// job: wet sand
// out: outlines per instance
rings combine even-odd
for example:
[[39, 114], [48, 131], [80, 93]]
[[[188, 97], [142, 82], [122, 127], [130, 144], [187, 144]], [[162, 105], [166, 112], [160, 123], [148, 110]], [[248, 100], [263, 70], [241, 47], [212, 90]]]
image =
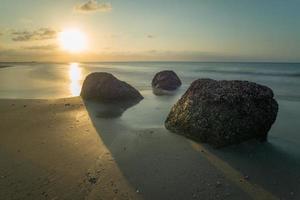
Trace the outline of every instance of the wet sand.
[[[0, 100], [0, 195], [0, 199], [232, 199], [297, 199], [297, 177], [285, 177], [285, 171], [273, 165], [273, 170], [269, 170], [272, 166], [265, 164], [258, 151], [253, 150], [258, 144], [251, 142], [246, 144], [225, 149], [221, 151], [212, 149], [206, 145], [196, 143], [183, 137], [169, 132], [161, 126], [149, 127], [139, 124], [128, 123], [126, 120], [132, 111], [141, 107], [147, 110], [147, 99], [139, 105], [128, 110], [119, 118], [98, 118], [96, 106], [83, 101], [78, 97], [53, 100]], [[273, 187], [272, 182], [263, 181], [268, 179], [276, 179], [277, 185]], [[251, 154], [250, 159], [240, 159]], [[282, 154], [279, 159], [287, 160]], [[270, 173], [264, 174], [263, 170]], [[294, 188], [289, 188], [292, 183]]]
[[109, 150], [106, 148], [92, 124], [83, 104], [79, 98], [72, 99], [50, 100], [0, 100], [0, 105], [1, 119], [0, 128], [1, 132], [0, 137], [0, 199], [109, 199], [138, 199], [139, 195], [130, 186], [122, 174]]

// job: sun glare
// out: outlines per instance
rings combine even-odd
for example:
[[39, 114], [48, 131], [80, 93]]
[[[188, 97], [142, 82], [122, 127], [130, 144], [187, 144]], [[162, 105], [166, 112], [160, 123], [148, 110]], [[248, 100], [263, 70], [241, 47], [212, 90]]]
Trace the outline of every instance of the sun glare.
[[72, 53], [78, 53], [83, 51], [86, 50], [87, 46], [87, 41], [86, 37], [84, 33], [77, 29], [67, 29], [69, 30], [65, 30], [60, 33], [59, 38], [60, 44], [62, 48], [63, 49]]

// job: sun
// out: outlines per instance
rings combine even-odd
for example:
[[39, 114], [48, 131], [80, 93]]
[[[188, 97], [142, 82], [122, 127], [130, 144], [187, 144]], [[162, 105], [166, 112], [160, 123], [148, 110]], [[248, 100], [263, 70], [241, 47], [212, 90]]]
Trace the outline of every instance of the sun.
[[87, 40], [86, 36], [83, 32], [78, 29], [65, 29], [67, 30], [63, 30], [59, 35], [59, 41], [62, 48], [63, 49], [72, 53], [77, 53], [85, 51], [87, 48]]

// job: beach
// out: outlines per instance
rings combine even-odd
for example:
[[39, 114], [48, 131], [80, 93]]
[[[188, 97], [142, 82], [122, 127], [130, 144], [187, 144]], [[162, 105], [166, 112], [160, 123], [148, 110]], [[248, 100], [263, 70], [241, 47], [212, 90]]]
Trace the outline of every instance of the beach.
[[[3, 68], [0, 74], [2, 78], [17, 71], [23, 81], [10, 87], [21, 86], [23, 93], [13, 89], [8, 91], [3, 88], [14, 80], [1, 78], [0, 122], [0, 199], [298, 199], [300, 186], [298, 137], [299, 102], [295, 93], [279, 89], [275, 86], [275, 94], [279, 104], [278, 118], [269, 133], [268, 142], [264, 143], [253, 141], [220, 149], [213, 149], [209, 145], [195, 142], [184, 137], [167, 131], [164, 127], [164, 121], [171, 108], [188, 86], [193, 77], [183, 77], [183, 86], [173, 95], [155, 96], [148, 85], [152, 72], [145, 73], [145, 77], [132, 75], [128, 77], [124, 71], [131, 70], [142, 74], [134, 64], [131, 68], [109, 68], [108, 64], [104, 64], [107, 68], [96, 67], [88, 64], [81, 64], [72, 72], [72, 65], [63, 65], [58, 68], [44, 67], [40, 64], [25, 64], [21, 66]], [[139, 89], [144, 98], [141, 102], [114, 117], [102, 115], [104, 111], [110, 110], [113, 106], [89, 103], [76, 96], [65, 98], [58, 96], [64, 92], [74, 92], [79, 84], [79, 92], [84, 75], [78, 76], [77, 70], [80, 66], [90, 66], [95, 71], [105, 71], [112, 72]], [[65, 81], [51, 83], [47, 80], [54, 77]], [[278, 83], [270, 76], [271, 81], [274, 85]], [[26, 82], [27, 76], [31, 77], [31, 82]], [[59, 82], [61, 86], [54, 90]], [[210, 77], [219, 75], [212, 73]], [[259, 75], [257, 79], [265, 79]], [[64, 77], [65, 71], [70, 72]], [[295, 91], [292, 86], [289, 91]], [[88, 70], [82, 67], [82, 71]], [[32, 83], [44, 83], [38, 85]]]
[[[204, 199], [267, 199], [279, 199], [278, 195], [287, 199], [297, 199], [297, 192], [290, 194], [292, 180], [297, 184], [299, 179], [295, 177], [288, 177], [287, 171], [291, 163], [277, 163], [276, 167], [271, 168], [273, 163], [260, 160], [260, 166], [255, 167], [254, 162], [261, 158], [272, 160], [267, 154], [273, 152], [269, 145], [260, 146], [255, 142], [236, 147], [224, 149], [225, 155], [220, 151], [212, 149], [206, 145], [195, 143], [185, 138], [169, 132], [162, 128], [133, 127], [119, 119], [99, 119], [80, 97], [53, 100], [0, 100], [1, 120], [1, 142], [1, 193], [1, 199]], [[260, 180], [263, 172], [268, 176], [268, 181]], [[241, 163], [246, 159], [253, 164]], [[288, 160], [282, 154], [280, 159]], [[261, 148], [258, 152], [255, 148]], [[281, 181], [287, 181], [283, 185]], [[297, 185], [293, 185], [296, 190]]]
[[[76, 99], [48, 100], [1, 100], [1, 130], [1, 186], [0, 199], [85, 199], [111, 199], [115, 198], [122, 199], [131, 199], [136, 196], [135, 191], [126, 184], [122, 174], [118, 168], [111, 154], [96, 134], [95, 128], [91, 124], [83, 105], [80, 99]], [[105, 183], [99, 187], [95, 187], [99, 179]]]
[[19, 0], [0, 0], [0, 200], [300, 200], [300, 20], [300, 1], [219, 1], [197, 0], [190, 1], [172, 0], [168, 1], [94, 0], [53, 0], [49, 1]]

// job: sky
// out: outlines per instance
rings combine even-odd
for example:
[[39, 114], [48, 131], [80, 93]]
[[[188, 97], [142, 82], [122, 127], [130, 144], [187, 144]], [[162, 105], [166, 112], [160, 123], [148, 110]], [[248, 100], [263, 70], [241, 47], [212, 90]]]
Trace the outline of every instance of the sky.
[[[300, 0], [179, 0], [50, 0], [0, 0], [0, 61], [43, 61], [60, 62], [83, 61], [89, 62], [98, 61], [243, 61], [286, 62], [300, 62]], [[86, 36], [87, 49], [79, 53], [70, 52], [63, 49], [58, 37], [62, 31], [75, 28]]]

